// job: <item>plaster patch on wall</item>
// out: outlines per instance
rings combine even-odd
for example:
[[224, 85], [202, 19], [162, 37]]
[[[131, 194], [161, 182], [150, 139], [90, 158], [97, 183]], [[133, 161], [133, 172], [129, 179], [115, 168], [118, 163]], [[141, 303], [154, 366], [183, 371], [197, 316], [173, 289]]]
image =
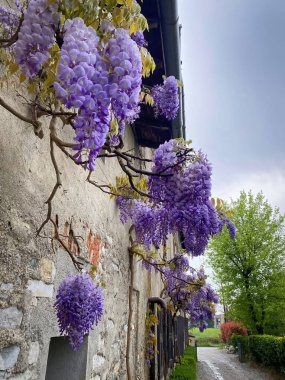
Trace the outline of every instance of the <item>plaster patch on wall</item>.
[[27, 289], [31, 291], [34, 297], [41, 297], [48, 298], [52, 298], [53, 294], [53, 285], [49, 285], [44, 283], [43, 281], [33, 280], [29, 280], [28, 282]]
[[18, 307], [13, 306], [13, 307], [6, 308], [4, 309], [0, 309], [0, 328], [15, 328], [20, 326], [22, 321], [23, 314], [22, 311], [17, 308]]
[[56, 271], [55, 268], [54, 262], [51, 260], [47, 258], [42, 258], [39, 263], [41, 276], [42, 280], [47, 283], [52, 283], [54, 279]]
[[96, 370], [99, 368], [104, 364], [106, 360], [104, 356], [100, 355], [97, 355], [97, 354], [93, 356], [93, 369]]
[[93, 235], [90, 229], [87, 242], [88, 255], [90, 263], [94, 265], [98, 265], [100, 257], [100, 252], [102, 245], [102, 240], [100, 235], [99, 234]]
[[28, 356], [28, 363], [31, 364], [35, 364], [37, 362], [39, 354], [40, 349], [39, 344], [38, 342], [31, 342], [30, 347], [29, 353]]
[[11, 368], [16, 364], [20, 350], [20, 347], [16, 345], [12, 345], [14, 346], [7, 347], [1, 350], [0, 353], [0, 370], [6, 370]]

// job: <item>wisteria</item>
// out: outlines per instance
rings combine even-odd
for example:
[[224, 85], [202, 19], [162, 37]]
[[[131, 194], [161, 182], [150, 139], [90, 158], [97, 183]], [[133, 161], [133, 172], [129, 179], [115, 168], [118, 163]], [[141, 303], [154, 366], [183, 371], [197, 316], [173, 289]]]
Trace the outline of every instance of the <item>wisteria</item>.
[[176, 312], [181, 311], [185, 313], [190, 317], [191, 323], [197, 325], [202, 332], [207, 326], [207, 320], [212, 318], [214, 310], [214, 304], [218, 302], [218, 298], [216, 294], [209, 284], [206, 283], [206, 277], [203, 270], [197, 271], [190, 267], [187, 255], [179, 254], [179, 253], [168, 263], [171, 264], [165, 268], [162, 278], [165, 286], [164, 291], [164, 295], [168, 297]]
[[61, 51], [61, 55], [58, 67], [58, 78], [61, 83], [55, 82], [54, 85], [58, 98], [69, 108], [78, 108], [78, 115], [74, 118], [75, 135], [75, 139], [78, 143], [75, 148], [78, 152], [75, 156], [80, 163], [85, 157], [89, 169], [94, 170], [95, 162], [97, 156], [105, 142], [109, 128], [110, 116], [109, 112], [110, 100], [108, 94], [109, 89], [108, 80], [108, 68], [97, 50], [99, 38], [93, 28], [86, 26], [81, 18], [76, 18], [72, 20], [67, 20], [65, 24], [64, 41]]
[[[116, 37], [109, 40], [106, 48], [102, 50], [98, 45], [99, 39], [94, 29], [86, 26], [81, 18], [76, 18], [65, 23], [64, 42], [62, 47], [58, 70], [58, 78], [61, 83], [55, 82], [54, 87], [58, 96], [68, 108], [79, 108], [78, 115], [74, 120], [75, 131], [78, 144], [75, 148], [78, 152], [75, 156], [81, 163], [84, 153], [88, 154], [86, 159], [88, 168], [94, 170], [96, 158], [106, 141], [107, 134], [110, 130], [110, 124], [113, 116], [117, 119], [119, 135], [123, 136], [126, 123], [132, 122], [138, 115], [139, 109], [139, 98], [141, 82], [141, 58], [137, 45], [130, 37], [125, 30], [120, 29], [116, 30]], [[113, 134], [111, 142], [116, 145], [116, 141]]]
[[142, 76], [142, 67], [141, 56], [137, 45], [130, 37], [126, 30], [122, 29], [117, 29], [115, 38], [111, 38], [108, 43], [105, 54], [110, 66], [110, 72], [111, 70], [109, 91], [111, 102], [112, 112], [117, 119], [119, 124], [119, 131], [122, 136], [124, 135], [125, 125], [127, 123], [132, 123], [138, 116], [140, 110], [139, 106]]
[[82, 342], [85, 334], [91, 329], [94, 323], [97, 324], [101, 320], [103, 313], [103, 297], [102, 288], [97, 285], [92, 279], [88, 273], [85, 272], [80, 275], [69, 276], [60, 284], [56, 298], [55, 306], [61, 335], [68, 335], [71, 347], [75, 351], [78, 349]]
[[14, 46], [15, 59], [17, 64], [21, 66], [22, 72], [29, 77], [32, 77], [39, 72], [43, 64], [47, 61], [50, 56], [49, 49], [53, 46], [55, 39], [55, 32], [58, 27], [60, 17], [57, 11], [58, 4], [56, 3], [49, 5], [46, 0], [31, 0], [27, 8], [24, 12], [24, 19], [18, 34], [18, 39]]
[[154, 102], [154, 109], [156, 115], [163, 115], [166, 119], [171, 120], [175, 119], [179, 108], [178, 85], [177, 81], [174, 76], [170, 76], [166, 78], [163, 85], [155, 85], [152, 91], [152, 95]]
[[[234, 234], [233, 226], [227, 219], [220, 219], [218, 213], [210, 200], [211, 192], [211, 176], [212, 170], [206, 156], [201, 153], [194, 154], [182, 143], [176, 140], [171, 140], [161, 145], [154, 153], [152, 172], [159, 175], [149, 177], [149, 195], [152, 201], [146, 202], [140, 200], [119, 202], [119, 207], [124, 216], [122, 221], [126, 221], [127, 214], [135, 227], [137, 240], [149, 249], [152, 243], [157, 247], [167, 241], [169, 234], [178, 232], [182, 234], [186, 251], [195, 256], [202, 255], [211, 237], [221, 231], [221, 223], [226, 223], [233, 238]], [[164, 177], [158, 174], [165, 174]]]
[[150, 271], [153, 269], [161, 274], [161, 277], [164, 287], [162, 295], [171, 307], [175, 314], [183, 312], [187, 314], [191, 321], [191, 325], [196, 325], [202, 332], [207, 326], [207, 320], [212, 319], [214, 311], [214, 306], [219, 300], [217, 295], [211, 286], [206, 281], [207, 277], [202, 269], [197, 271], [189, 265], [189, 256], [184, 253], [177, 253], [171, 260], [158, 260], [146, 254], [141, 256], [143, 266]]
[[146, 44], [144, 36], [142, 32], [138, 31], [137, 32], [131, 35], [131, 37], [136, 43], [139, 47], [143, 47]]

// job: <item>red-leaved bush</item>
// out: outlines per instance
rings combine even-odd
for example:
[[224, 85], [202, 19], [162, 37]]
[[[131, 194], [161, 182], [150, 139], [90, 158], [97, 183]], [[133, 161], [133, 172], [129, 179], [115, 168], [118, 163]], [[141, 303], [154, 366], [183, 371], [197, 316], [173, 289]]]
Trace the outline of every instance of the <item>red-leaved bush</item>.
[[248, 331], [246, 327], [241, 324], [240, 322], [234, 321], [229, 321], [229, 322], [222, 323], [220, 327], [221, 331], [221, 338], [223, 342], [228, 343], [232, 335], [235, 334], [239, 335], [246, 336], [248, 335]]

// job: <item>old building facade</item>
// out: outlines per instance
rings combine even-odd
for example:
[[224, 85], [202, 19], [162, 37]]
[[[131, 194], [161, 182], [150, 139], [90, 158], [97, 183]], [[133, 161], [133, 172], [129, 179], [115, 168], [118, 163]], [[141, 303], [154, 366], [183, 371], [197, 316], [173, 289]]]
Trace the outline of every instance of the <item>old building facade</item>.
[[[147, 272], [136, 258], [134, 265], [134, 286], [130, 290], [129, 251], [129, 226], [122, 225], [115, 202], [106, 194], [86, 182], [86, 173], [59, 150], [55, 152], [62, 178], [62, 184], [53, 201], [52, 212], [63, 242], [75, 256], [96, 267], [105, 284], [104, 295], [104, 318], [85, 339], [79, 351], [75, 353], [71, 351], [67, 341], [60, 337], [54, 307], [56, 292], [61, 281], [68, 275], [77, 272], [65, 250], [58, 244], [51, 244], [53, 228], [48, 224], [38, 237], [35, 233], [46, 216], [47, 208], [46, 201], [55, 183], [55, 173], [50, 157], [50, 148], [48, 138], [38, 139], [30, 126], [19, 120], [1, 107], [0, 121], [1, 125], [0, 160], [1, 170], [0, 187], [1, 238], [0, 273], [0, 379], [39, 380], [73, 380], [126, 379], [126, 350], [129, 304], [129, 290], [133, 294], [133, 316], [131, 324], [131, 369], [136, 379], [158, 378], [158, 364], [153, 362], [152, 375], [145, 361], [145, 318], [151, 297], [160, 297], [161, 285], [159, 274]], [[150, 31], [147, 39], [158, 68], [157, 77], [162, 74], [173, 75], [180, 79], [179, 29], [176, 0], [150, 1], [144, 0], [143, 11], [150, 21]], [[168, 139], [183, 136], [183, 111], [173, 123], [163, 124], [145, 109], [135, 126], [128, 128], [125, 140], [125, 148], [150, 156], [153, 148]], [[116, 176], [122, 175], [121, 169], [114, 159], [97, 159], [94, 179], [100, 183], [113, 183]], [[8, 103], [25, 114], [26, 109], [14, 91], [2, 90], [1, 95]], [[178, 240], [169, 242], [169, 255], [173, 254], [179, 244]], [[73, 139], [63, 128], [62, 133], [66, 138]], [[150, 87], [157, 80], [153, 77], [153, 83], [149, 80], [146, 84]], [[43, 129], [48, 130], [48, 118]], [[161, 371], [160, 378], [167, 372]]]

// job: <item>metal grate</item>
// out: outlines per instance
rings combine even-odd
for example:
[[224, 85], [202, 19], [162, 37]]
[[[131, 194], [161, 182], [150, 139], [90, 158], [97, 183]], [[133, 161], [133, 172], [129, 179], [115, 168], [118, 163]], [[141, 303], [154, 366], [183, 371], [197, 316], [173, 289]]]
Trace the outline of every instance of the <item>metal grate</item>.
[[157, 349], [158, 351], [151, 363], [149, 380], [161, 380], [166, 379], [170, 368], [172, 368], [174, 364], [183, 353], [188, 343], [188, 318], [180, 316], [173, 318], [171, 312], [163, 309], [157, 310], [153, 303], [150, 307], [153, 313], [154, 311], [158, 318], [159, 322], [156, 328], [153, 332], [156, 334], [157, 340]]

